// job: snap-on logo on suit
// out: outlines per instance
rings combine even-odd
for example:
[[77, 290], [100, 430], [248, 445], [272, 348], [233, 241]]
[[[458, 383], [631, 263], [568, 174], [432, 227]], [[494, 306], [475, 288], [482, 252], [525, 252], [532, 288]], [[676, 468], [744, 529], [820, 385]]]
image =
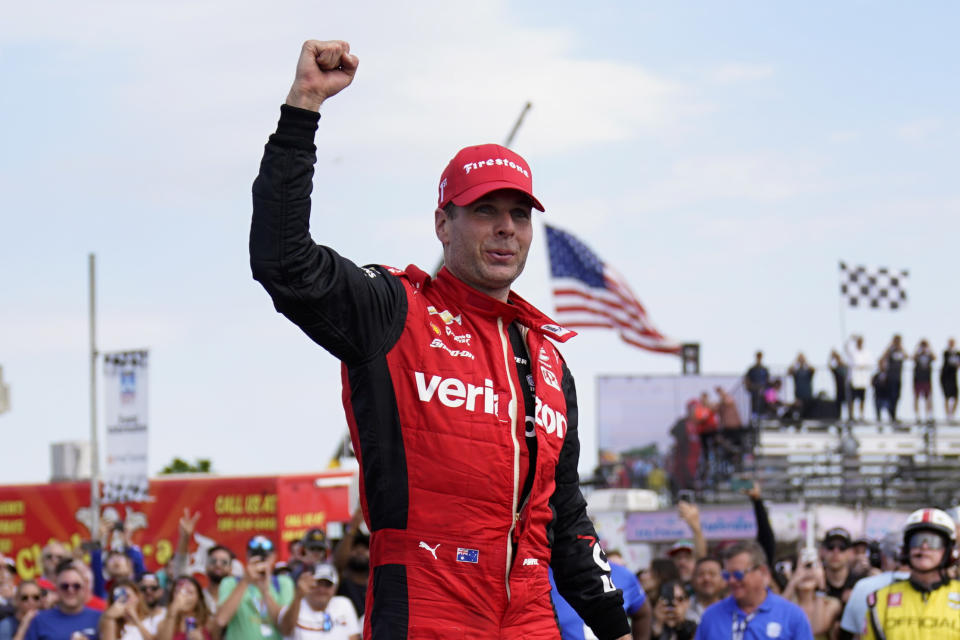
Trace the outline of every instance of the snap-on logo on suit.
[[428, 382], [424, 373], [417, 371], [414, 375], [420, 401], [427, 403], [432, 401], [435, 396], [442, 405], [451, 408], [457, 408], [463, 406], [469, 412], [480, 411], [487, 414], [498, 415], [498, 394], [494, 393], [492, 380], [485, 378], [483, 386], [466, 383], [456, 378], [443, 378], [433, 374]]
[[567, 422], [565, 416], [559, 412], [553, 409], [536, 396], [535, 424], [543, 428], [547, 434], [556, 433], [559, 438], [563, 438], [566, 430]]
[[469, 351], [462, 349], [453, 349], [448, 346], [439, 338], [435, 338], [430, 342], [430, 347], [441, 349], [445, 351], [454, 357], [464, 357], [472, 359], [475, 359], [474, 355]]

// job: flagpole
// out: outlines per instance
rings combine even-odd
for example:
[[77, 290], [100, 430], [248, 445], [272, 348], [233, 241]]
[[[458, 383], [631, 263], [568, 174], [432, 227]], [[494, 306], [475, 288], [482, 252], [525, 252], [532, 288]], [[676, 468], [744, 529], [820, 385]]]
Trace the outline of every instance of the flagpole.
[[841, 348], [846, 345], [847, 335], [845, 317], [845, 304], [844, 296], [841, 289], [838, 297], [839, 301], [839, 312], [841, 336]]
[[90, 253], [88, 257], [89, 315], [90, 373], [90, 451], [91, 469], [90, 484], [91, 506], [91, 525], [90, 534], [91, 540], [99, 540], [99, 460], [96, 394], [97, 390], [96, 381], [98, 354], [96, 343], [95, 292], [95, 254]]
[[[845, 358], [849, 359], [847, 349], [847, 335], [845, 314], [846, 302], [842, 284], [838, 291], [841, 340], [840, 349], [838, 353], [842, 352]], [[848, 408], [848, 420], [851, 425], [853, 422], [853, 405], [851, 380], [853, 371], [852, 362], [847, 362], [847, 375], [844, 382], [845, 388], [845, 398]], [[838, 407], [840, 419], [842, 423], [843, 406]], [[843, 262], [839, 260], [838, 264], [841, 274], [843, 273]]]

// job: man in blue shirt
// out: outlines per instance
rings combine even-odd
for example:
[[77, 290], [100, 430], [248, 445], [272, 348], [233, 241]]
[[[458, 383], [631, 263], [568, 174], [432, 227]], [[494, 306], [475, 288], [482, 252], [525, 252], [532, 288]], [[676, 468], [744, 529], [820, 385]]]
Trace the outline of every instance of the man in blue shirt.
[[774, 638], [781, 640], [812, 640], [813, 636], [808, 619], [800, 607], [768, 591], [771, 576], [764, 551], [754, 540], [737, 542], [724, 553], [723, 575], [729, 586], [730, 595], [705, 610], [695, 636], [696, 640], [763, 640]]
[[[623, 592], [624, 609], [631, 621], [632, 633], [633, 640], [647, 640], [650, 635], [651, 610], [645, 594], [636, 576], [624, 566], [611, 561], [609, 564], [612, 583]], [[572, 607], [559, 593], [551, 569], [549, 575], [551, 594], [561, 633], [562, 640], [594, 640], [596, 637]]]
[[86, 607], [85, 603], [89, 596], [89, 589], [85, 587], [84, 578], [69, 560], [58, 566], [55, 584], [58, 596], [58, 605], [54, 608], [38, 612], [31, 622], [26, 632], [25, 640], [91, 640], [98, 640], [98, 625], [101, 613]]

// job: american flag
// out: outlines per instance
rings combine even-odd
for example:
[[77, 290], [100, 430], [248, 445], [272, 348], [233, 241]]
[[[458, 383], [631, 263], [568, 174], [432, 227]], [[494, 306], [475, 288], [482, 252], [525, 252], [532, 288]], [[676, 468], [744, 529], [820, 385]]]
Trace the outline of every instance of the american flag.
[[616, 329], [624, 341], [637, 347], [658, 352], [680, 354], [681, 344], [663, 336], [651, 323], [643, 306], [623, 279], [584, 244], [567, 232], [545, 225], [550, 263], [557, 322], [569, 328], [598, 327]]

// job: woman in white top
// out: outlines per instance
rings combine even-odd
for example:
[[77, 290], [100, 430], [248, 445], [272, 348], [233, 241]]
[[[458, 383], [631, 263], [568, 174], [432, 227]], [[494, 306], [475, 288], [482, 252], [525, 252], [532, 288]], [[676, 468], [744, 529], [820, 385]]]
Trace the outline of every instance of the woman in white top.
[[100, 627], [100, 640], [154, 640], [154, 634], [143, 624], [148, 616], [147, 607], [138, 588], [134, 583], [127, 581], [121, 581], [116, 584], [109, 596], [110, 606], [101, 614]]

